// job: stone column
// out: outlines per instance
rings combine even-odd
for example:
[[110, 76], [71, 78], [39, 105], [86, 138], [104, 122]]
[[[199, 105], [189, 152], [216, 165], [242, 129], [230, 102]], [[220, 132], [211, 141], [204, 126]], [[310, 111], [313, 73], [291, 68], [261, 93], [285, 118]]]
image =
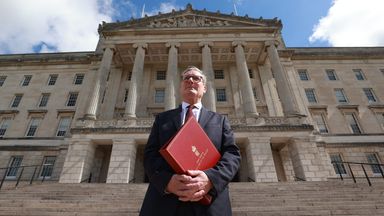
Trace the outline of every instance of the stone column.
[[113, 52], [112, 48], [111, 48], [106, 47], [104, 51], [100, 66], [96, 74], [94, 81], [94, 85], [92, 89], [91, 90], [89, 102], [86, 108], [86, 110], [84, 118], [86, 119], [90, 119], [95, 120], [96, 118], [97, 111], [100, 97], [101, 93], [101, 88], [102, 80], [106, 75], [110, 71], [113, 57]]
[[178, 49], [176, 49], [180, 46], [180, 42], [168, 42], [165, 47], [169, 47], [168, 64], [167, 72], [166, 77], [165, 101], [165, 110], [175, 109], [176, 105], [176, 91], [177, 77], [179, 76], [178, 71]]
[[231, 43], [233, 44], [231, 45], [235, 47], [236, 63], [239, 76], [240, 88], [242, 96], [242, 103], [244, 107], [245, 115], [248, 117], [258, 116], [256, 104], [253, 94], [252, 86], [251, 81], [249, 76], [247, 64], [244, 52], [243, 46], [247, 44], [243, 41], [235, 41]]
[[249, 137], [248, 139], [249, 143], [246, 149], [247, 153], [247, 158], [249, 170], [249, 177], [258, 182], [277, 182], [278, 180], [277, 176], [271, 147], [270, 142], [270, 137]]
[[212, 63], [211, 51], [210, 47], [214, 46], [213, 45], [213, 42], [200, 42], [199, 45], [202, 49], [202, 65], [203, 63], [202, 69], [205, 74], [207, 78], [206, 84], [207, 90], [203, 98], [203, 103], [206, 108], [212, 111], [216, 112], [216, 105], [215, 92], [214, 79], [214, 75]]
[[136, 43], [138, 44], [133, 44], [133, 47], [136, 48], [136, 52], [134, 64], [133, 66], [131, 79], [127, 99], [124, 116], [126, 118], [136, 118], [136, 112], [138, 89], [139, 82], [142, 80], [144, 66], [145, 50], [147, 48], [147, 44], [145, 43]]
[[134, 177], [134, 171], [136, 158], [137, 146], [134, 139], [128, 139], [126, 140], [114, 140], [111, 155], [111, 159], [109, 165], [108, 172], [107, 183], [129, 183]]
[[274, 41], [268, 41], [265, 43], [267, 50], [268, 56], [271, 64], [272, 70], [274, 74], [276, 82], [276, 86], [283, 109], [285, 115], [298, 115], [299, 111], [294, 101], [295, 101], [295, 97], [294, 96], [290, 90], [287, 78], [284, 73], [276, 47], [276, 45]]
[[324, 154], [321, 153], [318, 148], [315, 141], [308, 137], [296, 137], [292, 138], [289, 144], [289, 151], [294, 171], [296, 177], [308, 181], [325, 181], [330, 176], [331, 164], [328, 159], [329, 158], [324, 158]]
[[61, 172], [59, 183], [79, 183], [83, 180], [88, 178], [91, 172], [96, 146], [89, 140], [78, 140], [73, 142], [69, 144], [68, 149], [67, 155], [64, 163], [62, 173]]
[[274, 80], [270, 69], [270, 65], [264, 64], [266, 65], [260, 66], [259, 65], [260, 77], [261, 81], [264, 92], [264, 94], [266, 99], [266, 103], [268, 108], [269, 116], [284, 116], [282, 106], [276, 89], [276, 85], [275, 80]]

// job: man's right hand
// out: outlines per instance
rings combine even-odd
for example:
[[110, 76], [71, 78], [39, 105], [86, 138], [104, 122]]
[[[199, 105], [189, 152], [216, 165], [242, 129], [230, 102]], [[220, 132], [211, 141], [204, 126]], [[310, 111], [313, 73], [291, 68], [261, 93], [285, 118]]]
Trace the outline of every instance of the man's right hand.
[[174, 194], [179, 197], [179, 200], [184, 201], [199, 201], [194, 199], [196, 199], [196, 195], [201, 196], [198, 192], [198, 195], [197, 193], [200, 189], [197, 185], [193, 184], [190, 184], [193, 177], [187, 175], [181, 174], [183, 175], [175, 174], [174, 174], [169, 182], [167, 186], [166, 191], [167, 192]]

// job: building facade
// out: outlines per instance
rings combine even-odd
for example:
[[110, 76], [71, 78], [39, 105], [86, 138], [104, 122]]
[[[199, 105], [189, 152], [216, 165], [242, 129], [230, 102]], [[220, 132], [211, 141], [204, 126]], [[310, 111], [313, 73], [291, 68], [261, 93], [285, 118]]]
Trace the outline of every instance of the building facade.
[[[333, 166], [331, 162], [344, 161], [382, 163], [384, 156], [384, 48], [291, 48], [285, 46], [281, 33], [282, 23], [276, 19], [251, 18], [193, 9], [190, 4], [183, 10], [117, 23], [104, 23], [99, 26], [100, 39], [95, 52], [81, 52], [38, 54], [0, 55], [0, 169], [1, 175], [8, 179], [16, 179], [20, 173], [20, 166], [38, 165], [36, 169], [26, 169], [23, 175], [49, 179], [63, 183], [79, 183], [90, 178], [92, 182], [121, 183], [141, 183], [146, 182], [142, 164], [144, 147], [156, 114], [176, 107], [181, 103], [179, 92], [180, 72], [191, 65], [201, 68], [207, 75], [207, 91], [202, 104], [209, 109], [228, 116], [235, 134], [236, 141], [241, 150], [242, 164], [235, 181], [273, 182], [302, 180], [311, 181], [325, 181], [339, 174], [350, 175], [350, 170], [343, 166]], [[374, 176], [381, 170], [372, 165], [366, 172]]]

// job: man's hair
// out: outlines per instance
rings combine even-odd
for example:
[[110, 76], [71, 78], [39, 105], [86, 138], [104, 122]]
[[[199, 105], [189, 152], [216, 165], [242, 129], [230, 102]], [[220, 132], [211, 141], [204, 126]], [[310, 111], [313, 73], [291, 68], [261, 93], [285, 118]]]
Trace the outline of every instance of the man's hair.
[[182, 76], [184, 76], [184, 74], [188, 72], [193, 70], [199, 72], [201, 74], [204, 86], [206, 83], [206, 76], [203, 71], [198, 68], [195, 66], [189, 66], [182, 72]]

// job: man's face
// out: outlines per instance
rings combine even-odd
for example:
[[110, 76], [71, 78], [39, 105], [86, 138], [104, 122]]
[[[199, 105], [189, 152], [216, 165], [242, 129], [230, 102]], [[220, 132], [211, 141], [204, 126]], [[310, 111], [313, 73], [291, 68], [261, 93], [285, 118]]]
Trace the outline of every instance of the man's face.
[[201, 101], [202, 95], [206, 92], [206, 88], [203, 82], [202, 74], [201, 73], [193, 69], [183, 74], [182, 79], [182, 81], [180, 89], [181, 95], [184, 101], [190, 104], [194, 104]]

